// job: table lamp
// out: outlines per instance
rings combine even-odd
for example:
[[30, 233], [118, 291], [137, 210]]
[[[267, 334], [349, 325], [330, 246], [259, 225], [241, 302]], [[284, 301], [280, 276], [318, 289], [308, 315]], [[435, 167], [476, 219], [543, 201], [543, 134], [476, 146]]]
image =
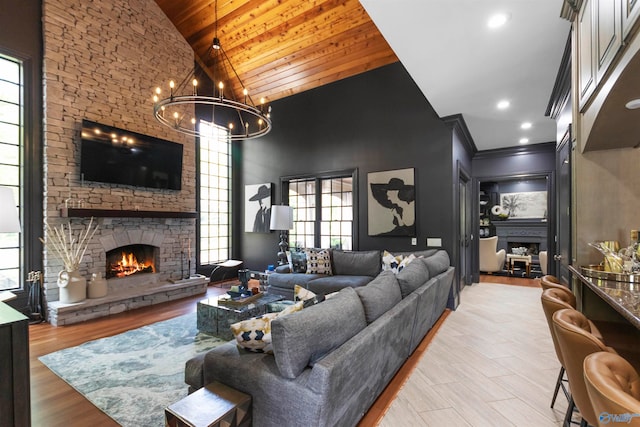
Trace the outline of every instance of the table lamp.
[[12, 189], [8, 187], [0, 187], [0, 233], [19, 233], [21, 230], [18, 216], [18, 212], [14, 198]]
[[[18, 212], [14, 198], [12, 189], [8, 187], [0, 187], [0, 233], [19, 233], [21, 230], [18, 216]], [[0, 301], [7, 301], [16, 297], [16, 295], [9, 291], [0, 292]]]
[[275, 205], [271, 207], [270, 229], [280, 231], [280, 237], [278, 257], [278, 264], [283, 265], [287, 263], [286, 251], [288, 250], [288, 231], [293, 228], [293, 211], [292, 207], [284, 205]]

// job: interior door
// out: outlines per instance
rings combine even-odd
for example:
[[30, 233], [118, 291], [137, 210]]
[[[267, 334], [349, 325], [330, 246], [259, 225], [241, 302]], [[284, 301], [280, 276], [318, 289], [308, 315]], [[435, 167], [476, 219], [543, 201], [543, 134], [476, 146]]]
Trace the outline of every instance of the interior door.
[[459, 178], [459, 216], [460, 220], [459, 227], [459, 277], [459, 289], [472, 283], [471, 276], [472, 271], [471, 267], [472, 257], [471, 251], [472, 247], [471, 243], [472, 239], [472, 230], [471, 221], [472, 217], [471, 206], [471, 187], [469, 178], [465, 173], [460, 173]]
[[556, 150], [556, 174], [557, 178], [556, 183], [557, 210], [556, 215], [556, 238], [555, 253], [550, 264], [554, 267], [555, 273], [564, 283], [569, 283], [569, 275], [568, 266], [571, 261], [571, 238], [572, 234], [571, 209], [571, 132], [571, 127], [569, 126]]

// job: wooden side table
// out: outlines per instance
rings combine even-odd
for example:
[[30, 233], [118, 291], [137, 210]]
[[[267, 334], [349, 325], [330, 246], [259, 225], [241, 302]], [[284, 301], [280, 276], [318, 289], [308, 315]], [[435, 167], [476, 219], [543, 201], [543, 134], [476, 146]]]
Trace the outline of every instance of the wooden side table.
[[166, 426], [171, 427], [250, 427], [252, 422], [251, 396], [218, 382], [214, 382], [207, 385], [165, 409]]
[[526, 273], [528, 277], [530, 275], [530, 271], [532, 259], [531, 255], [525, 255], [507, 254], [507, 265], [509, 269], [510, 274], [513, 274], [513, 268], [514, 262], [521, 262], [525, 263]]

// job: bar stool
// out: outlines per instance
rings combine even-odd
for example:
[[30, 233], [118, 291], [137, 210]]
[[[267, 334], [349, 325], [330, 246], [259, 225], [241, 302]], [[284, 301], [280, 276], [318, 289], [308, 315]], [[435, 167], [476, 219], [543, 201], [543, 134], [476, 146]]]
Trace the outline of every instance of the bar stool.
[[558, 278], [552, 275], [545, 275], [540, 278], [542, 290], [545, 290], [551, 288], [555, 288], [567, 291], [572, 293], [571, 289], [561, 283]]
[[[565, 385], [566, 380], [564, 379], [565, 369], [565, 365], [559, 345], [555, 330], [553, 324], [552, 317], [556, 311], [564, 309], [575, 309], [576, 303], [576, 297], [567, 289], [550, 288], [543, 291], [541, 297], [541, 301], [552, 339], [557, 358], [561, 365], [553, 395], [551, 404], [551, 408], [553, 408], [559, 391], [561, 388], [568, 401], [570, 401], [570, 395]], [[589, 323], [589, 328], [592, 334], [602, 341], [601, 335], [594, 324], [587, 319]]]
[[[607, 352], [597, 352], [587, 356], [584, 361], [584, 376], [587, 392], [594, 410], [598, 417], [598, 426], [610, 425], [619, 422], [634, 426], [640, 426], [640, 416], [632, 418], [631, 414], [640, 414], [640, 376], [627, 360], [618, 355]], [[613, 420], [609, 417], [613, 415], [625, 416], [624, 414], [630, 418]]]
[[578, 408], [582, 417], [581, 426], [585, 427], [587, 422], [595, 427], [598, 419], [586, 389], [583, 371], [584, 359], [590, 354], [602, 351], [616, 353], [613, 349], [604, 345], [602, 341], [591, 333], [589, 320], [581, 313], [573, 309], [563, 309], [555, 312], [552, 317], [553, 325], [561, 352], [571, 389], [571, 397], [563, 426], [570, 426], [574, 406]]

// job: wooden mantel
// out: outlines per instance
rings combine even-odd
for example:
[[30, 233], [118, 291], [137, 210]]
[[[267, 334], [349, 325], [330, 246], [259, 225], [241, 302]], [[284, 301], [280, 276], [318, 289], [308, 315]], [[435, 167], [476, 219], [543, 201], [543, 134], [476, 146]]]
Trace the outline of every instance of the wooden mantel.
[[138, 210], [110, 209], [97, 209], [75, 208], [70, 208], [66, 209], [61, 209], [61, 217], [105, 217], [138, 218], [198, 218], [198, 212], [192, 211], [160, 211]]

